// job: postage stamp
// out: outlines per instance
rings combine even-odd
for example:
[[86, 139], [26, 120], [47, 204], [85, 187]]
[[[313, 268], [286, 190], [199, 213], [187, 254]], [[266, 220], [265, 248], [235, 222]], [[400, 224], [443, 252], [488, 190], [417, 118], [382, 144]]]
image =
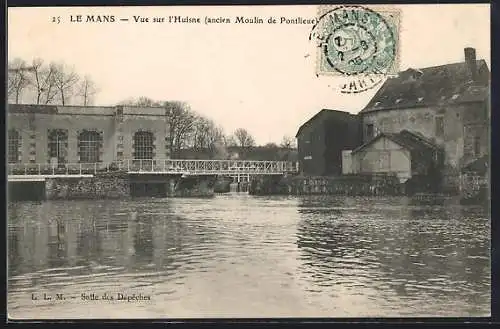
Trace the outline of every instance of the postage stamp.
[[309, 36], [310, 40], [316, 43], [317, 48], [316, 69], [316, 75], [325, 75], [342, 76], [346, 78], [346, 82], [340, 90], [344, 93], [358, 93], [375, 87], [388, 76], [397, 73], [399, 68], [399, 44], [400, 12], [396, 9], [388, 7], [373, 9], [363, 6], [319, 6], [317, 22], [313, 27]]

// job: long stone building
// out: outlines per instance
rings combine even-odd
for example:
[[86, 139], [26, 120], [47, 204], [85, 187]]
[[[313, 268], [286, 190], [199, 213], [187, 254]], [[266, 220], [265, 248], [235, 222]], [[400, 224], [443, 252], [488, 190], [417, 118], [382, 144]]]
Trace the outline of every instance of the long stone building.
[[165, 108], [153, 107], [142, 108], [129, 106], [93, 107], [41, 105], [8, 104], [8, 163], [50, 163], [54, 165], [59, 165], [67, 163], [110, 163], [126, 159], [164, 159], [169, 158], [168, 122]]

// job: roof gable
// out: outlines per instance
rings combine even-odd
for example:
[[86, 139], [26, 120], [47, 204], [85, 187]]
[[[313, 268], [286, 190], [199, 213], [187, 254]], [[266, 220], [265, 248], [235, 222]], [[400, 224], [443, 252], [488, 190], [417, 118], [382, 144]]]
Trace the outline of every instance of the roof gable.
[[418, 134], [411, 132], [407, 130], [404, 130], [396, 134], [392, 134], [382, 133], [352, 151], [353, 154], [361, 151], [371, 145], [378, 140], [383, 137], [387, 138], [393, 142], [412, 152], [429, 152], [438, 151], [441, 149], [431, 141], [424, 137]]
[[304, 129], [308, 127], [314, 123], [320, 121], [326, 121], [330, 119], [337, 118], [350, 118], [357, 115], [348, 112], [336, 110], [327, 109], [323, 109], [320, 111], [299, 127], [299, 128], [295, 136], [296, 138], [302, 133]]
[[476, 60], [478, 75], [477, 81], [472, 82], [466, 62], [449, 64], [438, 66], [419, 69], [409, 69], [400, 73], [397, 77], [387, 79], [384, 84], [361, 112], [362, 113], [387, 109], [430, 106], [441, 103], [458, 103], [470, 101], [479, 101], [487, 99], [489, 92], [489, 71], [485, 60]]
[[462, 170], [462, 172], [467, 172], [467, 171], [480, 173], [483, 174], [487, 172], [488, 171], [489, 161], [489, 155], [485, 155], [475, 160], [465, 166]]

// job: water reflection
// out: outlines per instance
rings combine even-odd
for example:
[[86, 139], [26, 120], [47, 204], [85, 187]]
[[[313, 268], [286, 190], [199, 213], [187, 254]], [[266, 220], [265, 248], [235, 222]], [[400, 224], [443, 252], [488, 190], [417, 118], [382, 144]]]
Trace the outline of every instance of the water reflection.
[[[299, 210], [302, 216], [298, 226], [298, 245], [302, 251], [302, 257], [306, 266], [304, 273], [313, 273], [308, 278], [313, 284], [323, 287], [333, 286], [341, 282], [385, 303], [399, 302], [401, 308], [416, 308], [429, 313], [436, 312], [446, 314], [450, 309], [439, 309], [454, 303], [454, 308], [469, 313], [481, 312], [481, 305], [490, 305], [489, 218], [482, 208], [464, 208], [452, 199], [446, 205], [416, 206], [409, 200], [402, 198], [396, 203], [394, 198], [365, 201], [361, 199], [302, 199]], [[429, 300], [440, 300], [436, 305]], [[352, 204], [363, 205], [353, 209]]]
[[[87, 314], [115, 314], [121, 318], [143, 313], [151, 317], [174, 316], [404, 316], [443, 315], [447, 316], [488, 315], [490, 301], [489, 220], [485, 209], [461, 206], [451, 199], [436, 205], [419, 205], [406, 198], [284, 197], [253, 197], [237, 193], [202, 201], [191, 199], [141, 199], [126, 201], [23, 202], [9, 204], [8, 240], [9, 308], [24, 314], [73, 315], [75, 307], [86, 310]], [[27, 295], [45, 289], [72, 295], [97, 289], [153, 294], [156, 298], [148, 304], [130, 304], [118, 306], [103, 304], [61, 304], [37, 309]]]

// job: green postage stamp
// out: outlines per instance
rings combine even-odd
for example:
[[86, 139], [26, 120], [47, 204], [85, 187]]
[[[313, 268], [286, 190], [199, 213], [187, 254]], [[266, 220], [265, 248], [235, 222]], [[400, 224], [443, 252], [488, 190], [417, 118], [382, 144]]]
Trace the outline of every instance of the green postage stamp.
[[354, 6], [319, 6], [317, 21], [310, 34], [310, 40], [316, 42], [317, 49], [316, 68], [317, 75], [326, 75], [343, 76], [356, 81], [356, 87], [349, 90], [348, 86], [351, 82], [346, 85], [347, 89], [343, 88], [343, 92], [358, 92], [370, 89], [377, 85], [386, 77], [397, 73], [399, 69], [399, 48], [400, 12], [394, 8], [377, 6], [373, 8]]

